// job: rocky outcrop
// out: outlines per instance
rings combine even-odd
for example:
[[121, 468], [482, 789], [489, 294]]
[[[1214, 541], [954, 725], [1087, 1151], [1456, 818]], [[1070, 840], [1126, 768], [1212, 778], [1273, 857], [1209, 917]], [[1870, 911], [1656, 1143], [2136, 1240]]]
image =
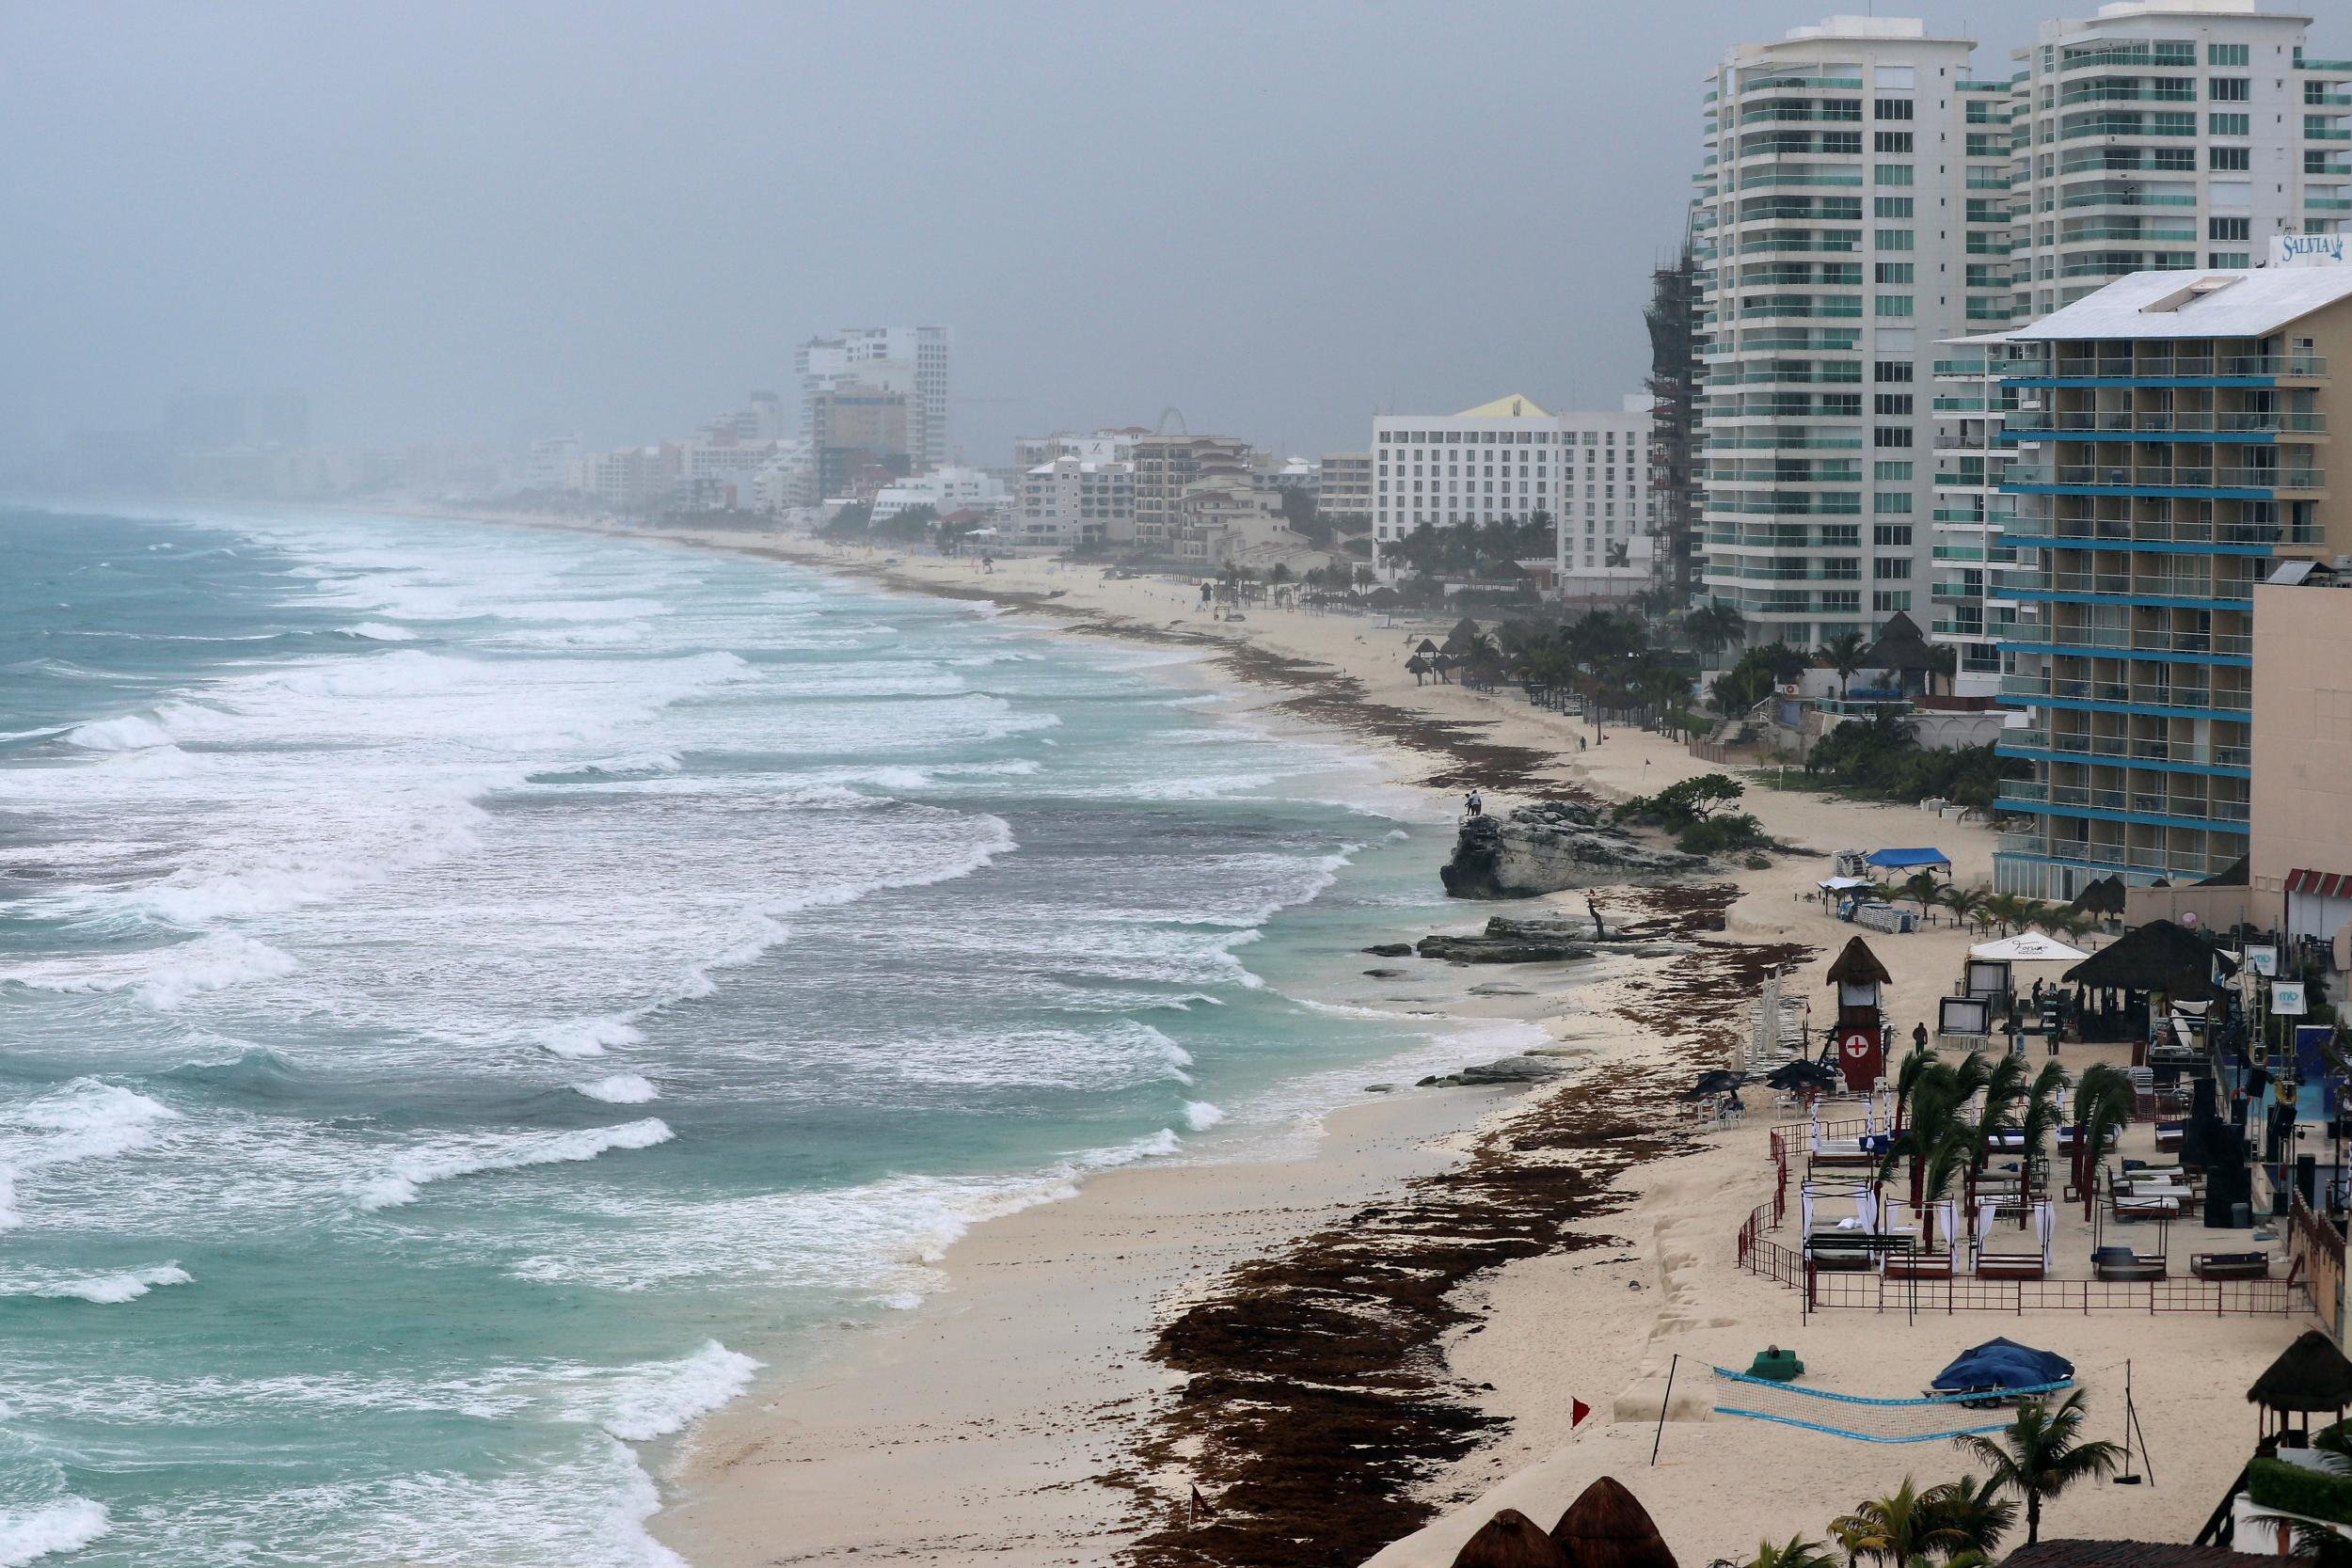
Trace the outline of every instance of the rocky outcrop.
[[1531, 897], [1567, 889], [1666, 881], [1712, 870], [1708, 858], [1658, 847], [1602, 823], [1595, 809], [1555, 800], [1517, 808], [1507, 817], [1479, 816], [1467, 819], [1460, 828], [1453, 857], [1440, 872], [1447, 893], [1454, 897], [1490, 899]]
[[1431, 934], [1413, 948], [1420, 957], [1461, 963], [1529, 963], [1575, 961], [1603, 955], [1640, 958], [1668, 958], [1692, 951], [1692, 945], [1637, 932], [1594, 935], [1591, 921], [1567, 918], [1518, 918], [1498, 915], [1489, 918], [1482, 933], [1466, 935]]
[[1416, 1086], [1447, 1086], [1540, 1083], [1562, 1076], [1572, 1070], [1567, 1064], [1549, 1057], [1533, 1055], [1513, 1055], [1487, 1063], [1463, 1067], [1457, 1073], [1424, 1077]]

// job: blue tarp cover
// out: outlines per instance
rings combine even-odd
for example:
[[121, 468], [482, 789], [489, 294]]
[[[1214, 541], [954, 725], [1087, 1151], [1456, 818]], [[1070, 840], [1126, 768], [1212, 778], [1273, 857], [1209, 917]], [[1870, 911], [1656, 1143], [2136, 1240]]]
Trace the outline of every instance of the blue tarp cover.
[[1931, 1386], [1938, 1390], [2038, 1387], [2073, 1377], [2073, 1364], [2064, 1357], [1998, 1338], [1963, 1353], [1935, 1377]]
[[1931, 847], [1881, 849], [1866, 857], [1868, 863], [1887, 867], [1939, 865], [1949, 865], [1949, 861], [1940, 850]]

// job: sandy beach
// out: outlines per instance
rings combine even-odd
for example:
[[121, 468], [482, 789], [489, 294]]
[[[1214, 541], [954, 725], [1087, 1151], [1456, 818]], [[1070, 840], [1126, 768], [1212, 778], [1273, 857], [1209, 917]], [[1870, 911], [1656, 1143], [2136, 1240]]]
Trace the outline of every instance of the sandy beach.
[[[1947, 1444], [1865, 1444], [1713, 1414], [1709, 1365], [1741, 1366], [1769, 1342], [1797, 1349], [1814, 1386], [1882, 1398], [1912, 1396], [1961, 1348], [2004, 1333], [2073, 1357], [2100, 1436], [2120, 1436], [2126, 1359], [2157, 1485], [2082, 1487], [2052, 1508], [2049, 1534], [2187, 1540], [2241, 1465], [2255, 1432], [2242, 1391], [2305, 1318], [1827, 1311], [1802, 1322], [1798, 1293], [1735, 1266], [1735, 1233], [1770, 1189], [1769, 1111], [1720, 1129], [1681, 1125], [1671, 1094], [1750, 1037], [1756, 988], [1768, 972], [1825, 1017], [1827, 963], [1852, 934], [1811, 896], [1836, 847], [1934, 844], [1964, 884], [1989, 879], [1992, 832], [1916, 809], [1756, 788], [1742, 803], [1795, 852], [1687, 894], [1604, 889], [1603, 908], [1692, 944], [1679, 958], [1606, 958], [1575, 984], [1536, 965], [1498, 968], [1578, 1069], [1540, 1090], [1408, 1089], [1331, 1116], [1311, 1156], [1267, 1164], [1145, 1166], [1092, 1178], [1070, 1199], [980, 1226], [946, 1258], [950, 1289], [885, 1329], [847, 1335], [820, 1370], [723, 1409], [668, 1457], [660, 1535], [699, 1568], [885, 1556], [939, 1563], [1305, 1562], [1438, 1568], [1496, 1507], [1516, 1506], [1547, 1523], [1596, 1475], [1615, 1473], [1645, 1500], [1686, 1564], [1752, 1551], [1759, 1536], [1819, 1535], [1829, 1517], [1913, 1476], [1929, 1485], [1963, 1468]], [[996, 565], [852, 552], [756, 531], [669, 531], [673, 543], [794, 558], [907, 591], [987, 598], [1074, 633], [1184, 641], [1205, 650], [1204, 677], [1238, 683], [1269, 718], [1340, 728], [1384, 756], [1399, 779], [1452, 796], [1475, 784], [1497, 807], [1548, 794], [1620, 798], [1715, 768], [1659, 736], [1591, 727], [1501, 694], [1415, 684], [1401, 665], [1428, 623], [1252, 609], [1246, 623], [1211, 621], [1187, 585], [1029, 560]], [[1887, 1013], [1903, 1035], [1949, 987], [1975, 935], [1943, 924], [1872, 942], [1894, 974]], [[1397, 1259], [1443, 1286], [1420, 1294], [1365, 1282]], [[2081, 1275], [2088, 1243], [2072, 1214], [2060, 1231], [2061, 1272]], [[1350, 1319], [1391, 1333], [1391, 1354], [1353, 1343]], [[2246, 1240], [2177, 1227], [2173, 1252]], [[1225, 1509], [1186, 1528], [1192, 1487]], [[1352, 1421], [1363, 1423], [1349, 1454], [1318, 1452]], [[1475, 929], [1493, 907], [1464, 905], [1458, 929]], [[1540, 901], [1582, 917], [1581, 893]], [[2069, 1046], [2070, 1069], [2108, 1057]], [[1596, 1414], [1572, 1431], [1573, 1400]]]

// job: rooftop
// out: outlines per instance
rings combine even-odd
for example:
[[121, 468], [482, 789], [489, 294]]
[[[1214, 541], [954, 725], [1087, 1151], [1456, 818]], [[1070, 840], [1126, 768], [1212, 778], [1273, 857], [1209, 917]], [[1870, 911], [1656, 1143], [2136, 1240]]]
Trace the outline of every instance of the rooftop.
[[2037, 322], [2006, 334], [2013, 341], [2260, 337], [2352, 296], [2352, 267], [2315, 266], [2246, 270], [2157, 271], [2133, 273]]
[[1549, 411], [1522, 394], [1511, 394], [1462, 411], [1455, 418], [1549, 418]]

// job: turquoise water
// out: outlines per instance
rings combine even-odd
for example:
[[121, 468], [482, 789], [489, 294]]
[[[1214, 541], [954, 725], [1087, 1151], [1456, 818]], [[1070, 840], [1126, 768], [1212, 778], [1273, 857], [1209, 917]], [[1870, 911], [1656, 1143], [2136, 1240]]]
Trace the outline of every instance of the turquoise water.
[[1275, 736], [1169, 667], [1179, 654], [1052, 637], [960, 605], [884, 595], [781, 565], [624, 541], [389, 517], [0, 515], [0, 1564], [637, 1564], [676, 1562], [642, 1528], [659, 1499], [637, 1449], [806, 1354], [818, 1327], [913, 1307], [943, 1283], [938, 1254], [975, 1220], [1058, 1196], [1090, 1167], [1209, 1156], [1284, 1136], [1365, 1082], [1469, 1056], [1464, 1024], [1384, 1007], [1355, 950], [1428, 927], [1444, 834], [1346, 746]]

